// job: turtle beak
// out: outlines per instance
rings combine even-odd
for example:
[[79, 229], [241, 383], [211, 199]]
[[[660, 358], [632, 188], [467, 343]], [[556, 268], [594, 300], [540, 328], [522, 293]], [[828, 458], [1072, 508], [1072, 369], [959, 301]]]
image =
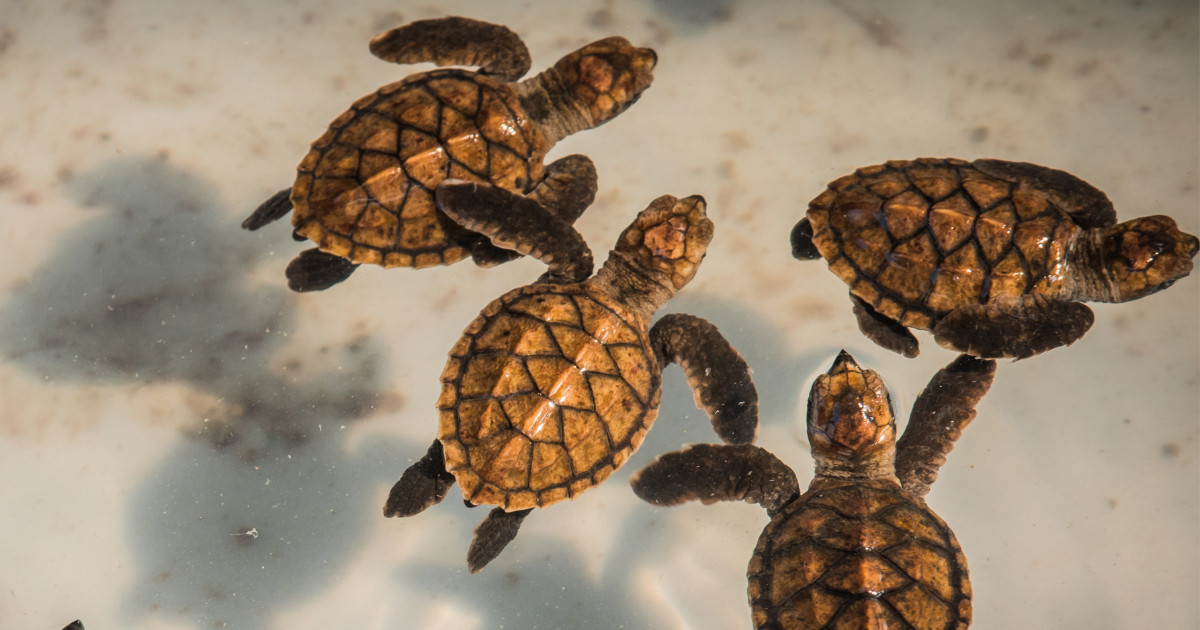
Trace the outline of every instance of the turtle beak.
[[862, 372], [861, 368], [847, 351], [843, 349], [835, 359], [827, 374], [832, 375], [849, 372]]

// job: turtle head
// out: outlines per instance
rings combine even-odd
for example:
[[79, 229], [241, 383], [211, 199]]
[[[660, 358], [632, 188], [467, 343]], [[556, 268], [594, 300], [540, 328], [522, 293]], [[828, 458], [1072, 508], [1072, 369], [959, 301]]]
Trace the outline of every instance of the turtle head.
[[714, 229], [713, 223], [706, 217], [706, 202], [699, 194], [679, 199], [668, 194], [654, 200], [619, 237], [615, 250], [626, 261], [642, 273], [675, 290], [680, 289], [693, 278], [712, 238]]
[[554, 67], [564, 88], [576, 107], [585, 112], [593, 127], [608, 121], [634, 103], [653, 80], [652, 72], [658, 58], [652, 49], [635, 47], [625, 38], [614, 36], [591, 43], [559, 60]]
[[639, 315], [648, 321], [655, 311], [693, 278], [713, 236], [713, 225], [706, 215], [706, 204], [701, 196], [695, 195], [680, 199], [667, 194], [652, 201], [622, 233], [604, 265], [588, 282], [595, 288], [616, 298], [631, 312]]
[[1100, 250], [1103, 264], [1114, 301], [1126, 301], [1136, 299], [1164, 289], [1191, 272], [1200, 243], [1196, 237], [1179, 230], [1174, 220], [1168, 216], [1156, 215], [1134, 219], [1108, 228], [1103, 232]]
[[882, 380], [876, 372], [861, 368], [844, 349], [826, 373], [817, 377], [810, 392], [808, 411], [808, 435], [818, 474], [841, 477], [890, 476], [894, 474], [894, 452], [896, 429], [890, 397]]

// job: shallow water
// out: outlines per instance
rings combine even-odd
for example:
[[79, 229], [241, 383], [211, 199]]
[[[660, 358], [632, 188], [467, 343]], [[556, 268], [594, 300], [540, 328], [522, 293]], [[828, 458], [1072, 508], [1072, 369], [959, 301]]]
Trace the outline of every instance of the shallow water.
[[[1200, 232], [1200, 22], [1194, 2], [816, 2], [640, 0], [498, 3], [151, 2], [143, 0], [15, 1], [0, 8], [0, 370], [0, 474], [7, 480], [0, 495], [0, 628], [58, 628], [78, 617], [91, 628], [750, 628], [744, 568], [767, 515], [748, 503], [655, 509], [632, 496], [627, 478], [658, 454], [715, 438], [676, 367], [667, 371], [660, 419], [639, 452], [601, 488], [529, 517], [516, 541], [480, 575], [468, 575], [464, 559], [472, 530], [486, 512], [464, 509], [457, 495], [413, 519], [383, 519], [386, 490], [434, 438], [438, 373], [459, 332], [490, 299], [544, 271], [529, 259], [484, 271], [467, 263], [425, 271], [365, 269], [326, 293], [299, 295], [287, 291], [282, 269], [301, 248], [282, 224], [247, 233], [237, 225], [263, 199], [288, 184], [309, 143], [354, 99], [413, 70], [378, 61], [365, 50], [371, 34], [411, 20], [457, 13], [506, 24], [526, 39], [537, 72], [582, 43], [617, 33], [659, 52], [655, 84], [634, 107], [606, 126], [568, 138], [552, 154], [588, 153], [599, 168], [601, 192], [578, 226], [600, 258], [632, 215], [660, 194], [704, 194], [717, 235], [698, 276], [662, 312], [690, 312], [715, 322], [753, 366], [763, 406], [758, 442], [793, 466], [804, 485], [812, 473], [802, 424], [807, 387], [842, 347], [885, 376], [899, 409], [906, 409], [934, 371], [953, 357], [920, 333], [923, 355], [911, 361], [879, 349], [857, 333], [843, 285], [821, 265], [791, 259], [786, 234], [824, 184], [860, 166], [922, 156], [1015, 159], [1066, 169], [1107, 192], [1122, 218], [1165, 212], [1190, 233]], [[1200, 280], [1195, 276], [1129, 305], [1093, 305], [1097, 323], [1075, 346], [1000, 367], [996, 382], [929, 495], [930, 505], [954, 528], [971, 564], [976, 628], [1196, 628], [1200, 619]]]

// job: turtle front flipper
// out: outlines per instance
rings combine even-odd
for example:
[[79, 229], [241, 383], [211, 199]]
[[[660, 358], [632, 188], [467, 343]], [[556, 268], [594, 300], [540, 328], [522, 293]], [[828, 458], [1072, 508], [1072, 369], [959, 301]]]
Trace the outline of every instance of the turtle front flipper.
[[630, 483], [636, 495], [655, 505], [670, 506], [693, 500], [708, 504], [718, 501], [745, 501], [761, 505], [772, 515], [800, 494], [798, 482], [792, 469], [766, 450], [750, 444], [728, 445], [696, 444], [682, 450], [665, 454], [633, 475]]
[[405, 471], [400, 480], [392, 487], [384, 508], [384, 517], [403, 517], [415, 515], [441, 501], [455, 482], [455, 477], [445, 469], [443, 449], [440, 441], [435, 440], [424, 456]]
[[514, 539], [524, 519], [531, 512], [532, 508], [507, 513], [503, 508], [498, 507], [493, 509], [475, 530], [473, 540], [468, 553], [468, 568], [471, 573], [477, 573], [501, 553], [508, 543]]
[[861, 332], [872, 341], [884, 348], [898, 353], [909, 358], [917, 357], [919, 350], [919, 345], [917, 340], [908, 328], [898, 322], [879, 313], [863, 300], [852, 294], [851, 299], [854, 305], [853, 312], [856, 318]]
[[528, 49], [517, 34], [503, 26], [462, 17], [452, 16], [418, 21], [379, 34], [372, 38], [369, 48], [372, 54], [386, 61], [403, 64], [429, 62], [442, 66], [455, 65], [480, 67], [480, 73], [495, 76], [505, 81], [513, 81], [526, 74], [532, 65]]
[[1107, 227], [1116, 223], [1116, 212], [1111, 202], [1104, 193], [1070, 173], [1034, 164], [990, 159], [975, 160], [971, 165], [985, 174], [1007, 181], [1015, 186], [1027, 188], [1041, 193], [1062, 210], [1069, 214], [1076, 223], [1085, 228]]
[[[576, 154], [564, 157], [547, 165], [544, 176], [526, 196], [539, 203], [549, 212], [568, 224], [573, 224], [593, 202], [597, 189], [597, 173], [591, 160], [585, 156]], [[472, 259], [479, 267], [490, 267], [516, 259], [521, 255], [511, 250], [494, 246], [488, 238], [482, 236], [469, 246]]]
[[791, 232], [790, 237], [792, 256], [798, 260], [814, 260], [822, 257], [813, 241], [813, 229], [807, 217], [798, 222]]
[[598, 176], [593, 162], [585, 155], [573, 154], [559, 159], [547, 165], [544, 176], [528, 194], [529, 198], [538, 202], [550, 212], [566, 223], [573, 224], [593, 202], [598, 188]]
[[1093, 312], [1086, 305], [1047, 297], [1042, 295], [1023, 295], [998, 299], [988, 304], [971, 305], [954, 310], [942, 317], [932, 329], [936, 340], [942, 347], [984, 358], [1008, 358], [1023, 359], [1060, 346], [1069, 345], [1080, 338], [1091, 326], [1094, 320]]
[[290, 290], [299, 292], [322, 291], [346, 280], [359, 265], [351, 262], [348, 259], [312, 248], [304, 251], [289, 263], [285, 272]]
[[995, 374], [996, 362], [964, 354], [937, 372], [916, 400], [903, 436], [897, 441], [895, 461], [896, 474], [904, 488], [917, 497], [925, 497], [960, 434], [976, 415], [976, 406], [990, 387]]
[[289, 187], [278, 192], [260, 205], [241, 225], [243, 229], [254, 231], [285, 216], [292, 211], [293, 207], [291, 200], [291, 188]]
[[493, 185], [459, 180], [448, 180], [438, 186], [435, 197], [439, 208], [450, 218], [466, 229], [479, 233], [489, 238], [493, 245], [536, 258], [549, 266], [545, 281], [562, 284], [580, 282], [591, 275], [593, 267], [592, 253], [583, 238], [570, 224], [554, 215], [541, 204], [534, 200]]
[[694, 316], [683, 314], [672, 314], [662, 317], [648, 332], [660, 367], [673, 362], [681, 367], [694, 393], [697, 406], [707, 412], [718, 435], [728, 443], [751, 443], [755, 438], [758, 422], [758, 395], [751, 378], [749, 366], [713, 324]]

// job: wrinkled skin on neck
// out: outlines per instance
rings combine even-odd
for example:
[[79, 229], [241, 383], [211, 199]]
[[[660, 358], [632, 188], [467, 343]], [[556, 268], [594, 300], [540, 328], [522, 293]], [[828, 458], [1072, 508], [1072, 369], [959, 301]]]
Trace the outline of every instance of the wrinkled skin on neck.
[[808, 435], [816, 467], [815, 484], [822, 479], [867, 480], [895, 480], [894, 464], [896, 429], [890, 398], [881, 378], [874, 371], [861, 369], [848, 353], [842, 351], [828, 372], [817, 378], [810, 393], [808, 416]]
[[658, 58], [652, 49], [635, 47], [623, 37], [610, 37], [592, 43], [564, 57], [551, 68], [517, 85], [519, 95], [530, 117], [540, 124], [553, 143], [575, 132], [599, 126], [621, 113], [636, 101], [653, 80], [652, 72]]
[[657, 309], [693, 278], [713, 236], [713, 223], [707, 218], [705, 200], [697, 195], [679, 199], [668, 194], [654, 200], [620, 236], [606, 263], [589, 282], [594, 286], [615, 296], [632, 311], [647, 321]]
[[1109, 302], [1123, 302], [1146, 296], [1166, 288], [1189, 274], [1193, 266], [1192, 260], [1200, 249], [1200, 241], [1194, 236], [1181, 231], [1171, 217], [1156, 215], [1135, 219], [1084, 235], [1077, 250], [1076, 261], [1092, 263], [1077, 265], [1081, 269], [1092, 270], [1090, 276], [1083, 279], [1081, 291], [1086, 299]]

